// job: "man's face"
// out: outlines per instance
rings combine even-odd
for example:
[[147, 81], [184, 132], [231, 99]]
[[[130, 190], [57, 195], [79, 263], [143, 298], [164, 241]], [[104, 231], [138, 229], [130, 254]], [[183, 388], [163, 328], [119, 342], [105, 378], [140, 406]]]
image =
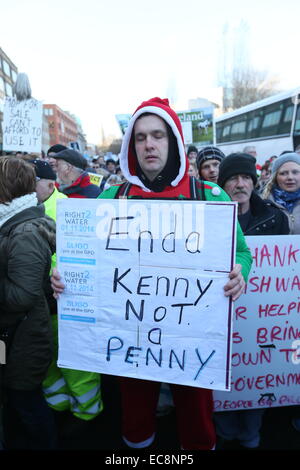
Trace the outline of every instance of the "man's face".
[[59, 159], [52, 159], [53, 161], [53, 165], [52, 167], [55, 172], [57, 175], [57, 182], [61, 184], [68, 184], [69, 182], [69, 178], [68, 178], [70, 170], [70, 164], [69, 164], [63, 160]]
[[197, 178], [198, 177], [198, 173], [196, 168], [194, 164], [191, 162], [190, 162], [188, 170], [188, 174], [189, 176], [193, 176]]
[[219, 169], [220, 161], [216, 159], [209, 159], [202, 164], [200, 170], [200, 175], [201, 179], [208, 181], [215, 182], [217, 182], [219, 171]]
[[36, 191], [38, 202], [41, 203], [47, 200], [53, 192], [54, 190], [54, 183], [52, 180], [42, 179], [38, 179], [36, 185]]
[[244, 205], [248, 205], [254, 186], [251, 176], [244, 174], [239, 174], [231, 177], [227, 180], [224, 186], [224, 191], [230, 196], [233, 201], [237, 201], [240, 204]]
[[168, 157], [169, 144], [166, 124], [163, 119], [155, 115], [150, 115], [139, 118], [134, 125], [134, 139], [136, 152], [138, 161], [141, 168], [150, 181], [154, 180], [158, 174], [162, 171], [166, 164]]
[[267, 180], [268, 180], [271, 175], [271, 173], [270, 169], [264, 169], [261, 171], [260, 180], [264, 181]]
[[115, 168], [116, 168], [115, 164], [111, 162], [108, 162], [106, 166], [106, 168], [110, 173], [114, 173], [115, 172]]
[[191, 151], [188, 156], [189, 161], [191, 162], [195, 162], [197, 157], [197, 152], [193, 151]]
[[46, 159], [54, 171], [55, 171], [56, 161], [53, 157], [53, 155], [57, 155], [56, 154], [55, 152], [51, 152], [47, 155]]

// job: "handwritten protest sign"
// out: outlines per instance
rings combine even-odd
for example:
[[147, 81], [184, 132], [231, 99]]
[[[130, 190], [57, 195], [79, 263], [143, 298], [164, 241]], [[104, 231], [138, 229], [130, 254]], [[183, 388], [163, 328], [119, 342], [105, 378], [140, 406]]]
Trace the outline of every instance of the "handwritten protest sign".
[[246, 237], [247, 243], [251, 250], [253, 257], [252, 271], [249, 276], [246, 293], [235, 304], [233, 318], [232, 377], [232, 389], [229, 393], [214, 392], [215, 411], [221, 411], [237, 409], [246, 409], [275, 406], [287, 406], [300, 404], [300, 271], [300, 235], [288, 235], [286, 236], [256, 236]]
[[13, 97], [6, 97], [4, 108], [4, 114], [2, 127], [3, 131], [3, 150], [8, 151], [35, 152], [41, 152], [42, 144], [42, 103], [32, 98], [27, 100], [19, 101]]
[[227, 281], [235, 259], [235, 235], [236, 203], [219, 203], [191, 201], [112, 200], [85, 200], [84, 209], [78, 209], [78, 202], [72, 199], [57, 201], [57, 251], [58, 267], [66, 287], [58, 302], [59, 322], [59, 367], [76, 369], [223, 390], [229, 389], [230, 373], [231, 302], [224, 294], [223, 288]]

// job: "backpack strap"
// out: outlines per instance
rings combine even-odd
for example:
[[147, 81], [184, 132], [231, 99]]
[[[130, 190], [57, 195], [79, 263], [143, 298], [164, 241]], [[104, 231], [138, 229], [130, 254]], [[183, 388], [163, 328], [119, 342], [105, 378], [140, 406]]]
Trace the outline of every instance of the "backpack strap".
[[194, 200], [206, 200], [204, 188], [204, 184], [203, 180], [198, 180], [194, 176], [190, 177], [190, 189], [191, 199]]
[[127, 182], [125, 182], [120, 185], [116, 194], [114, 198], [117, 199], [126, 199], [128, 196], [130, 191], [131, 185], [131, 183]]
[[[190, 190], [191, 198], [189, 199], [196, 200], [206, 200], [204, 188], [204, 183], [202, 180], [198, 180], [193, 176], [191, 176], [189, 182], [190, 180]], [[125, 182], [120, 185], [117, 192], [115, 196], [115, 199], [120, 199], [124, 198], [125, 199], [128, 197], [132, 184], [128, 182]]]
[[199, 199], [197, 197], [196, 178], [194, 176], [190, 176], [189, 178], [190, 188], [190, 198], [191, 200], [195, 200]]

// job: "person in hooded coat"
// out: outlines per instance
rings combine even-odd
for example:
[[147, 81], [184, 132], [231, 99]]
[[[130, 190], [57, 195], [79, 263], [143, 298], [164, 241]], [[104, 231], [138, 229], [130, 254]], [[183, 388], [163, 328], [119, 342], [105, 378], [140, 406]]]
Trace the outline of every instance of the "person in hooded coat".
[[[155, 97], [142, 103], [134, 113], [124, 136], [120, 156], [120, 167], [127, 182], [112, 186], [101, 194], [98, 198], [109, 199], [113, 198], [162, 199], [186, 199], [220, 201], [230, 201], [225, 192], [214, 183], [202, 182], [188, 176], [188, 161], [185, 151], [181, 123], [176, 113], [170, 108], [168, 100]], [[157, 382], [123, 377], [119, 377], [122, 403], [122, 428], [123, 440], [129, 448], [148, 448], [153, 444], [155, 437], [155, 418], [161, 383]], [[179, 440], [182, 449], [194, 450], [198, 449], [207, 450], [214, 448], [216, 440], [214, 425], [212, 418], [213, 406], [212, 391], [194, 387], [171, 384], [177, 417]], [[229, 275], [230, 279], [224, 288], [225, 294], [235, 299], [242, 293], [252, 262], [251, 254], [246, 244], [241, 230], [238, 225], [237, 242], [236, 265]], [[58, 272], [53, 272], [52, 285], [57, 296], [64, 288]]]

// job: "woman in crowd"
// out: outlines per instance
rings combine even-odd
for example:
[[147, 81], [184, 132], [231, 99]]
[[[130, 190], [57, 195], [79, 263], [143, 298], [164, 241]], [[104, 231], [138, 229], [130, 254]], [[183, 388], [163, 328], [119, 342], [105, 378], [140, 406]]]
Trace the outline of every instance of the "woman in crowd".
[[262, 195], [263, 199], [269, 199], [275, 202], [287, 215], [289, 220], [290, 234], [300, 234], [300, 155], [296, 153], [290, 152], [282, 155], [275, 160], [272, 165], [272, 176], [269, 182], [267, 183]]
[[[263, 193], [263, 197], [275, 201], [284, 211], [288, 215], [290, 230], [290, 234], [300, 234], [300, 154], [291, 152], [283, 154], [275, 160], [272, 165], [272, 177], [270, 181], [267, 185]], [[293, 424], [296, 430], [300, 432], [300, 407], [296, 407], [295, 417], [293, 420]]]
[[52, 333], [49, 312], [44, 292], [48, 283], [51, 263], [51, 256], [54, 251], [55, 233], [55, 223], [45, 215], [43, 205], [39, 206], [35, 191], [36, 183], [35, 170], [31, 165], [21, 159], [13, 157], [0, 157], [0, 340], [5, 343], [6, 357], [6, 364], [2, 366], [0, 382], [3, 400], [3, 414], [4, 444], [6, 449], [54, 449], [56, 445], [55, 425], [53, 415], [44, 398], [41, 385], [52, 358]]

